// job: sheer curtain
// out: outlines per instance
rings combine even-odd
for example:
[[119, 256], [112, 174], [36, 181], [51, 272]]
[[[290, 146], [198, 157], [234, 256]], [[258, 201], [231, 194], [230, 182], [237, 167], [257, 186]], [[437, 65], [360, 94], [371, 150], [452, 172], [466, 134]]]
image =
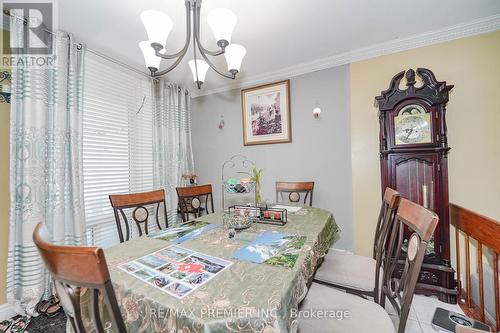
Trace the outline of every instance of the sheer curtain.
[[[83, 62], [84, 48], [75, 46], [71, 35], [59, 31], [53, 38], [55, 61], [53, 66], [45, 68], [27, 65], [12, 68], [12, 85], [13, 89], [11, 109], [10, 154], [10, 225], [7, 282], [7, 299], [19, 314], [35, 315], [35, 304], [43, 297], [52, 293], [51, 280], [32, 241], [32, 232], [39, 222], [45, 223], [52, 239], [55, 243], [74, 245], [85, 243], [85, 224], [83, 204], [82, 169], [82, 105], [83, 83]], [[11, 24], [11, 45], [23, 45], [23, 22], [13, 18]]]
[[178, 216], [177, 213], [177, 196], [175, 188], [182, 184], [182, 174], [190, 174], [194, 172], [194, 162], [192, 149], [191, 132], [191, 118], [190, 95], [187, 90], [175, 84], [161, 80], [155, 84], [155, 99], [156, 103], [153, 116], [153, 146], [154, 166], [153, 173], [154, 184], [155, 188], [164, 188], [166, 192], [167, 198], [168, 219], [170, 225], [176, 225]]

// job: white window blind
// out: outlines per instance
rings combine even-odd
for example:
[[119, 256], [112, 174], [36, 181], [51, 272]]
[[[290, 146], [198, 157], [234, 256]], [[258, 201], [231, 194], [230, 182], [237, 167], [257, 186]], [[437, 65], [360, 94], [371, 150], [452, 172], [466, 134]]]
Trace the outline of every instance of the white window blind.
[[[83, 125], [83, 166], [85, 210], [89, 244], [106, 247], [119, 243], [114, 214], [108, 198], [108, 194], [122, 194], [152, 190], [153, 186], [152, 116], [153, 106], [152, 85], [149, 79], [88, 52], [86, 56], [84, 86]], [[129, 217], [129, 222], [132, 231], [136, 231], [135, 224]], [[150, 230], [154, 228], [155, 222], [149, 221]]]

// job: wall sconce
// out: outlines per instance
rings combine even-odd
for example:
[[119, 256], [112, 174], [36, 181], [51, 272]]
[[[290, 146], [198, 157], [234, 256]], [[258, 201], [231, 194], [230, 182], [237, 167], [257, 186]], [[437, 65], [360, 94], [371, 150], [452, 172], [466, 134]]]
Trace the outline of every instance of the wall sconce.
[[11, 97], [11, 74], [7, 71], [4, 71], [0, 72], [0, 103], [3, 102], [10, 103]]
[[220, 129], [218, 130], [223, 130], [223, 129], [225, 125], [224, 117], [222, 115], [221, 117], [218, 128]]
[[316, 103], [316, 105], [313, 109], [313, 114], [314, 118], [318, 119], [321, 113], [321, 109], [318, 103]]

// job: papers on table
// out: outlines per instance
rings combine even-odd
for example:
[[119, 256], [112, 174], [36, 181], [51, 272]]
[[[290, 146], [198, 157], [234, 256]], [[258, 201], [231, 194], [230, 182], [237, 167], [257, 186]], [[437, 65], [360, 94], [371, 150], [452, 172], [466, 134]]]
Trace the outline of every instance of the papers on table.
[[150, 233], [149, 236], [155, 238], [173, 242], [175, 244], [180, 244], [184, 242], [198, 237], [203, 234], [220, 226], [216, 224], [212, 224], [204, 222], [196, 221], [192, 221], [194, 222], [187, 223], [177, 227], [168, 228], [167, 230], [153, 233]]
[[162, 249], [137, 259], [122, 264], [117, 266], [122, 270], [147, 283], [177, 298], [181, 299], [213, 278], [226, 268], [232, 265], [232, 262], [178, 246], [172, 245], [172, 246]]
[[233, 258], [244, 261], [247, 261], [255, 263], [264, 263], [292, 268], [295, 264], [301, 249], [305, 242], [306, 238], [305, 236], [301, 236], [285, 234], [278, 232], [273, 232], [269, 231], [263, 233], [252, 242], [236, 251], [233, 255]]
[[288, 213], [296, 213], [302, 209], [302, 207], [296, 206], [280, 205], [276, 205], [271, 208], [276, 209], [286, 209]]

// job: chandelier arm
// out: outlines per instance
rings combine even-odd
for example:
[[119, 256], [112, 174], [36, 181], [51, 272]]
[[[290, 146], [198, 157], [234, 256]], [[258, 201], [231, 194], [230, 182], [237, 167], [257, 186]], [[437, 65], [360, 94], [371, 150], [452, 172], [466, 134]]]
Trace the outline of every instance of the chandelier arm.
[[194, 29], [193, 36], [194, 34], [193, 40], [194, 44], [197, 44], [193, 46], [199, 48], [197, 49], [201, 52], [200, 53], [203, 58], [207, 63], [215, 72], [224, 77], [231, 79], [235, 79], [236, 75], [236, 73], [229, 73], [231, 74], [224, 73], [217, 69], [216, 67], [210, 60], [207, 56], [207, 54], [201, 44], [199, 40], [199, 35], [195, 32], [198, 30], [199, 26], [199, 7], [195, 6], [194, 13]]
[[154, 45], [152, 45], [153, 49], [155, 49], [155, 55], [163, 59], [173, 59], [179, 57], [183, 58], [186, 53], [188, 49], [190, 43], [191, 37], [191, 5], [187, 0], [186, 3], [186, 40], [183, 48], [178, 52], [174, 54], [164, 54], [160, 53], [161, 49], [163, 48], [160, 44]]
[[193, 33], [197, 42], [200, 52], [207, 54], [211, 56], [217, 56], [221, 55], [225, 53], [225, 46], [220, 48], [220, 50], [212, 51], [211, 51], [207, 49], [201, 44], [200, 39], [200, 24], [201, 18], [200, 9], [200, 5], [195, 5], [193, 16], [194, 16], [194, 29]]
[[199, 48], [200, 44], [198, 43], [197, 43], [200, 53], [203, 58], [214, 71], [220, 75], [227, 78], [231, 79], [235, 79], [236, 77], [236, 73], [229, 73], [231, 74], [224, 73], [217, 69], [215, 65], [214, 65], [203, 51]]
[[199, 79], [197, 62], [196, 49], [195, 36], [193, 33], [193, 48], [194, 64], [196, 80], [195, 81], [196, 84], [198, 89], [201, 89], [201, 83]]
[[152, 73], [153, 78], [154, 77], [157, 77], [162, 76], [173, 70], [180, 62], [183, 59], [186, 52], [185, 52], [174, 61], [169, 67], [161, 71], [159, 71]]

